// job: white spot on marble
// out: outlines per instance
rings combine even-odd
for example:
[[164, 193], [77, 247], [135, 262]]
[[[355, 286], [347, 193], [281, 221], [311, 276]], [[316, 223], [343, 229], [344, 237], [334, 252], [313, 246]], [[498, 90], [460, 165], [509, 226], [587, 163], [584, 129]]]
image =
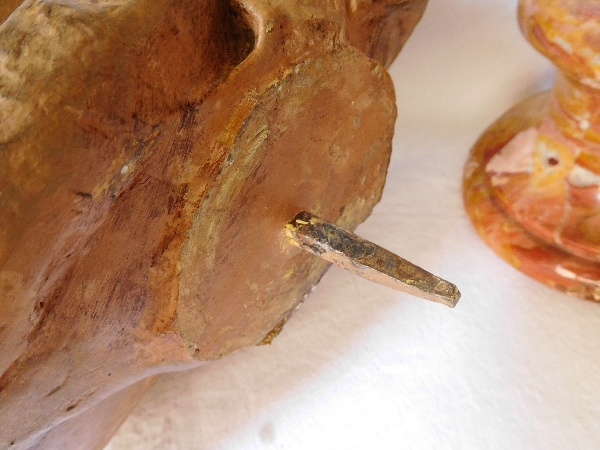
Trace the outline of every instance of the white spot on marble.
[[573, 168], [570, 174], [569, 180], [572, 185], [579, 188], [595, 187], [600, 186], [600, 175], [597, 174], [581, 166], [576, 164]]
[[599, 81], [592, 78], [586, 77], [581, 79], [581, 82], [586, 85], [595, 89], [600, 89], [600, 83]]
[[563, 267], [560, 264], [555, 267], [555, 271], [558, 275], [571, 280], [575, 280], [583, 283], [590, 284], [597, 286], [600, 286], [600, 280], [596, 280], [583, 277], [579, 276], [575, 273]]
[[566, 269], [560, 265], [555, 266], [555, 272], [559, 275], [565, 278], [574, 280], [577, 279], [577, 275], [571, 271], [567, 269]]
[[573, 52], [573, 49], [570, 43], [566, 41], [563, 37], [559, 36], [555, 36], [553, 40], [555, 43], [565, 51], [570, 54], [574, 53]]
[[464, 176], [465, 179], [470, 179], [475, 171], [479, 168], [480, 164], [476, 161], [469, 161], [465, 167]]

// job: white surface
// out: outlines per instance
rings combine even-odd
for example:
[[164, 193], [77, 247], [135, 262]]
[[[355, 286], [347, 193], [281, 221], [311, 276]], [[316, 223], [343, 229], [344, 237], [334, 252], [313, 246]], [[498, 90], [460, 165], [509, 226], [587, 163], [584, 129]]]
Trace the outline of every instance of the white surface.
[[548, 62], [531, 48], [520, 35], [515, 18], [516, 2], [505, 0], [430, 0], [428, 11], [391, 71], [396, 85], [399, 110], [394, 152], [383, 200], [358, 233], [460, 286], [463, 296], [455, 310], [404, 295], [370, 283], [333, 267], [270, 347], [250, 348], [190, 372], [168, 375], [158, 382], [106, 448], [112, 450], [161, 449], [595, 449], [600, 448], [600, 305], [570, 298], [532, 281], [503, 262], [480, 242], [470, 225], [461, 203], [461, 171], [468, 152], [480, 132], [513, 103], [551, 83], [553, 72]]

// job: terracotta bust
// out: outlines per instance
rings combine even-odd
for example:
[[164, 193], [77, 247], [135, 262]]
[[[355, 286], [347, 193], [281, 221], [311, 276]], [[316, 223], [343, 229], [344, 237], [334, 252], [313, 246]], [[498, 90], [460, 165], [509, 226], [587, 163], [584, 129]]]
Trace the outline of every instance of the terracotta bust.
[[327, 263], [285, 243], [285, 222], [304, 209], [352, 230], [367, 217], [381, 195], [390, 154], [395, 115], [394, 89], [384, 67], [391, 63], [423, 13], [426, 0], [299, 0], [71, 0], [2, 2], [0, 12], [0, 200], [0, 448], [102, 448], [158, 373], [189, 368], [274, 337], [324, 272]]

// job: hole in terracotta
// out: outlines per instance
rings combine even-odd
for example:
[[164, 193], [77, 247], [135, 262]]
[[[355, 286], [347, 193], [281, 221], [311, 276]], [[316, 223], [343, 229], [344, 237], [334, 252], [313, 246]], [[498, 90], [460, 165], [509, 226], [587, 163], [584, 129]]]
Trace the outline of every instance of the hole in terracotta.
[[220, 50], [226, 53], [229, 60], [236, 66], [239, 64], [254, 50], [256, 42], [256, 35], [252, 25], [252, 17], [236, 1], [231, 1], [218, 3], [221, 10], [222, 18], [215, 32], [221, 34], [222, 40], [227, 45]]

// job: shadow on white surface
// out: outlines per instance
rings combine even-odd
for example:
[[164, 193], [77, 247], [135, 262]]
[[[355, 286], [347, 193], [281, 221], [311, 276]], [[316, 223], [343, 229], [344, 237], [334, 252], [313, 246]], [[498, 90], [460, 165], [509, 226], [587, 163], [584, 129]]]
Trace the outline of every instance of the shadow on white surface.
[[600, 306], [573, 299], [533, 282], [504, 263], [481, 243], [470, 226], [461, 201], [461, 171], [469, 149], [483, 129], [518, 100], [552, 83], [553, 69], [523, 39], [517, 30], [515, 1], [485, 0], [431, 0], [427, 13], [391, 71], [397, 90], [399, 116], [392, 160], [383, 200], [358, 233], [460, 286], [463, 296], [455, 310], [406, 296], [332, 268], [271, 346], [247, 349], [193, 371], [167, 375], [160, 380], [109, 444], [108, 450], [161, 449], [436, 449], [595, 448], [600, 436], [600, 370], [595, 343], [600, 337]]

